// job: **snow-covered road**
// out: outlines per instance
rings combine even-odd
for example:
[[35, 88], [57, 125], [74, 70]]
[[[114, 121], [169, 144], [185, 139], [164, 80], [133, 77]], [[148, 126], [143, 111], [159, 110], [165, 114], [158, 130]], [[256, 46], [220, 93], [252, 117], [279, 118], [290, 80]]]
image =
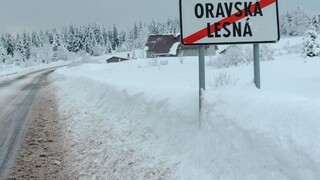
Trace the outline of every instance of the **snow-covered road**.
[[0, 82], [0, 179], [5, 179], [8, 175], [10, 169], [14, 162], [17, 153], [19, 149], [25, 133], [28, 122], [28, 116], [29, 110], [33, 103], [34, 99], [38, 92], [41, 87], [41, 83], [44, 77], [55, 70], [51, 69], [39, 71], [19, 76], [16, 77], [16, 78]]

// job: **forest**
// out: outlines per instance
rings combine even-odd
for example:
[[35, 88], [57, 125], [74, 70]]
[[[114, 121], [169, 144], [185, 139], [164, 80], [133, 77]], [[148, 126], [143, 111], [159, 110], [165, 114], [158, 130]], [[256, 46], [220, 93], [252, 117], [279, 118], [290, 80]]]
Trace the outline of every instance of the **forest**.
[[[107, 28], [96, 23], [83, 26], [78, 26], [72, 25], [58, 29], [57, 28], [30, 32], [25, 31], [17, 34], [5, 33], [0, 35], [0, 64], [11, 64], [27, 66], [31, 66], [37, 64], [54, 62], [60, 60], [66, 60], [71, 57], [83, 54], [88, 54], [93, 56], [97, 56], [108, 53], [127, 51], [132, 51], [136, 49], [143, 49], [150, 34], [171, 34], [180, 32], [180, 23], [178, 18], [168, 19], [165, 22], [153, 21], [147, 24], [142, 22], [134, 23], [131, 28], [124, 30], [118, 30], [117, 24]], [[302, 8], [298, 8], [285, 12], [280, 15], [280, 31], [282, 37], [287, 36], [303, 36], [307, 30], [313, 30], [319, 33], [320, 29], [320, 14], [313, 14]]]

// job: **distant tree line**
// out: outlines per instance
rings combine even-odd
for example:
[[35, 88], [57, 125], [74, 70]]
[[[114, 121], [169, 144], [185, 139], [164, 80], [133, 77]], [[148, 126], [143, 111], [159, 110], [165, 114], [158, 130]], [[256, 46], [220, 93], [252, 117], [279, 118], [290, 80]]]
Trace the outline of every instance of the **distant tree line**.
[[320, 15], [318, 14], [313, 14], [309, 12], [305, 9], [299, 7], [291, 11], [288, 11], [282, 14], [280, 19], [280, 23], [281, 35], [286, 36], [304, 36], [302, 44], [302, 55], [305, 57], [311, 57], [320, 56], [320, 40], [319, 36], [320, 30]]
[[91, 24], [84, 26], [76, 26], [72, 25], [59, 29], [54, 29], [43, 31], [25, 32], [14, 35], [9, 33], [1, 34], [0, 39], [0, 63], [7, 64], [14, 64], [18, 65], [25, 64], [29, 65], [43, 63], [48, 63], [52, 61], [65, 60], [75, 53], [87, 53], [95, 56], [114, 51], [129, 51], [140, 48], [144, 48], [147, 39], [149, 34], [170, 34], [179, 32], [179, 19], [169, 19], [164, 22], [159, 22], [153, 21], [148, 24], [140, 22], [141, 23], [134, 23], [132, 27], [124, 31], [119, 31], [115, 24], [107, 29], [105, 27], [98, 24]]
[[[119, 31], [116, 25], [107, 28], [98, 24], [91, 24], [84, 26], [76, 26], [72, 25], [58, 29], [54, 29], [42, 31], [24, 32], [14, 35], [7, 33], [0, 35], [0, 64], [14, 64], [19, 65], [24, 64], [29, 65], [43, 63], [48, 63], [52, 61], [65, 60], [77, 53], [87, 53], [95, 56], [114, 51], [130, 51], [134, 49], [143, 49], [149, 34], [171, 34], [180, 32], [180, 25], [178, 19], [169, 19], [164, 22], [159, 22], [153, 21], [150, 23], [134, 23], [132, 27], [125, 30]], [[304, 9], [299, 7], [291, 11], [287, 11], [280, 16], [280, 28], [281, 36], [302, 36], [310, 29], [316, 32], [320, 32], [320, 14], [311, 14]]]
[[311, 29], [319, 33], [320, 31], [320, 15], [318, 14], [313, 14], [309, 12], [306, 9], [298, 7], [296, 9], [282, 13], [280, 17], [280, 32], [282, 36], [303, 36], [306, 32], [307, 31]]

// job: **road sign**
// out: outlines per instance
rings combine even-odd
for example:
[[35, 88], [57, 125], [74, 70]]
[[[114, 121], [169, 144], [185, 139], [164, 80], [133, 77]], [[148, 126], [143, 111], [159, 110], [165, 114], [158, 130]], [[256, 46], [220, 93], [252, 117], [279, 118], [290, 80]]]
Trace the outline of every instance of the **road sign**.
[[266, 43], [277, 42], [280, 37], [279, 29], [278, 8], [277, 0], [180, 0], [180, 12], [181, 34], [181, 40], [183, 44], [188, 45], [226, 44], [255, 43]]

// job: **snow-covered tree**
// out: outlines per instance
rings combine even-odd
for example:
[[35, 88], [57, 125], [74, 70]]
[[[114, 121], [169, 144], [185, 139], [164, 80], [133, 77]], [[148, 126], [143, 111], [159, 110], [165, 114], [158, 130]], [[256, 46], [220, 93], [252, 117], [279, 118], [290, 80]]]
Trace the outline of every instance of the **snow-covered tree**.
[[281, 15], [280, 21], [281, 23], [280, 22], [280, 27], [281, 35], [290, 36], [294, 36], [295, 34], [294, 30], [292, 26], [293, 26], [293, 21], [292, 23], [293, 19], [292, 16], [288, 11], [286, 12], [285, 13]]
[[49, 44], [45, 44], [41, 47], [32, 49], [32, 52], [34, 52], [34, 58], [35, 56], [34, 60], [39, 63], [46, 63], [48, 64], [53, 58], [54, 52], [52, 50], [52, 46]]
[[316, 31], [319, 32], [320, 30], [320, 15], [314, 15], [311, 17], [310, 24], [311, 28]]
[[0, 44], [0, 63], [4, 63], [3, 64], [6, 62], [7, 56], [7, 50], [3, 47], [4, 46]]
[[53, 39], [52, 48], [53, 54], [52, 61], [65, 60], [69, 59], [68, 58], [68, 54], [69, 52], [65, 46], [63, 37], [61, 33], [57, 31], [56, 30], [53, 34]]
[[1, 40], [2, 46], [6, 49], [7, 53], [7, 54], [12, 56], [15, 50], [15, 40], [12, 36], [11, 34], [4, 34], [6, 35], [2, 35]]
[[139, 32], [137, 24], [135, 22], [133, 29], [132, 39], [137, 39], [138, 38]]
[[126, 33], [124, 32], [120, 32], [118, 36], [119, 38], [119, 45], [117, 46], [121, 46], [126, 40]]
[[68, 60], [69, 56], [70, 58], [70, 52], [63, 46], [59, 46], [56, 51], [55, 53], [54, 51], [54, 56], [55, 60], [61, 60], [65, 61]]
[[85, 51], [91, 55], [93, 54], [93, 47], [97, 44], [93, 33], [93, 29], [91, 27], [87, 27], [84, 34], [84, 42], [83, 47]]
[[160, 33], [161, 29], [160, 31], [161, 27], [160, 29], [160, 23], [158, 23], [153, 20], [149, 26], [149, 28], [148, 26], [150, 34], [160, 34], [161, 32]]
[[303, 46], [302, 53], [304, 57], [311, 57], [318, 56], [320, 53], [320, 46], [318, 38], [318, 33], [314, 30], [308, 30], [307, 32], [306, 30], [305, 37], [303, 39]]
[[70, 42], [71, 50], [71, 52], [78, 52], [83, 47], [81, 39], [82, 36], [79, 28], [76, 28], [73, 36]]
[[218, 56], [213, 63], [217, 68], [221, 68], [233, 66], [237, 66], [241, 64], [246, 64], [252, 60], [250, 59], [249, 59], [246, 53], [244, 47], [246, 46], [238, 45], [232, 45], [227, 48], [225, 52], [219, 55]]
[[104, 46], [105, 42], [103, 35], [103, 30], [100, 25], [94, 24], [93, 27], [93, 31], [94, 37], [98, 45], [103, 46]]
[[114, 51], [120, 44], [119, 40], [119, 36], [118, 31], [115, 25], [114, 25], [113, 29], [112, 38], [112, 47]]
[[146, 25], [142, 25], [140, 28], [140, 29], [139, 33], [138, 38], [133, 41], [133, 47], [135, 48], [142, 49], [144, 48], [148, 38], [149, 34], [150, 34], [147, 26]]
[[59, 32], [55, 30], [53, 33], [52, 38], [52, 45], [53, 51], [56, 51], [59, 46], [63, 46], [64, 45], [63, 42], [62, 37], [60, 33], [61, 32]]
[[68, 53], [73, 52], [80, 53], [80, 51], [89, 53], [91, 55], [101, 55], [104, 53], [110, 53], [115, 50], [120, 51], [133, 51], [138, 48], [143, 49], [150, 33], [159, 34], [179, 32], [179, 20], [175, 19], [169, 19], [164, 22], [158, 22], [154, 21], [148, 24], [140, 22], [138, 23], [134, 23], [132, 27], [125, 31], [119, 31], [116, 26], [110, 27], [109, 31], [106, 31], [105, 27], [97, 24], [91, 24], [84, 26], [75, 26], [73, 25], [59, 29], [53, 29], [41, 31], [35, 31], [30, 33], [26, 32], [20, 33], [15, 37], [9, 34], [4, 34], [0, 35], [0, 42], [8, 57], [6, 61], [7, 62], [11, 61], [20, 64], [29, 65], [35, 62], [38, 63], [54, 61], [61, 59], [66, 59]]
[[[30, 53], [30, 42], [28, 38], [26, 33], [25, 32], [20, 36], [19, 34], [16, 39], [16, 44], [14, 54], [14, 56], [20, 60], [25, 61], [28, 59], [29, 59]], [[19, 63], [17, 64], [22, 64], [20, 63]]]
[[33, 32], [32, 31], [31, 38], [31, 46], [33, 46], [38, 47], [43, 45], [38, 34], [39, 33]]
[[39, 39], [43, 47], [44, 44], [49, 44], [49, 37], [47, 37], [45, 33], [42, 31], [40, 31], [38, 37], [39, 35]]
[[307, 29], [308, 29], [310, 22], [310, 15], [304, 8], [298, 7], [297, 8], [291, 11], [288, 11], [281, 15], [280, 22], [280, 27], [281, 35], [290, 36], [302, 36]]

